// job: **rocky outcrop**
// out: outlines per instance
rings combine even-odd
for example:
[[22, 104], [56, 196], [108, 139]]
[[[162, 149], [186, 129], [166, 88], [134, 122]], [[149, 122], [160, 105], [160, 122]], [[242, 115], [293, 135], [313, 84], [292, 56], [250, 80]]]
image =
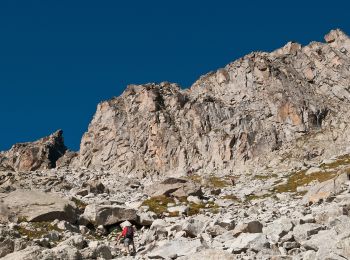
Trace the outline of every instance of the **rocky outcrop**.
[[59, 158], [63, 156], [66, 150], [63, 139], [63, 130], [59, 130], [47, 137], [45, 137], [34, 142], [23, 143], [19, 143], [12, 146], [12, 148], [8, 151], [0, 153], [0, 169], [6, 170], [25, 171], [32, 171], [40, 169], [48, 169], [56, 167], [56, 162]]
[[18, 190], [10, 193], [3, 197], [2, 202], [7, 210], [5, 211], [0, 211], [8, 216], [2, 216], [2, 218], [8, 217], [6, 218], [10, 221], [13, 221], [15, 219], [25, 221], [35, 222], [48, 221], [52, 221], [56, 219], [69, 221], [70, 222], [75, 222], [77, 218], [77, 212], [74, 203], [60, 197], [52, 193], [46, 193], [38, 191]]
[[129, 221], [136, 221], [137, 217], [136, 212], [137, 211], [133, 209], [116, 206], [108, 205], [99, 205], [91, 204], [93, 205], [89, 205], [85, 208], [84, 215], [84, 219], [85, 217], [88, 221], [97, 226], [100, 225], [105, 225], [103, 226], [116, 224], [116, 223], [128, 220]]
[[220, 170], [230, 172], [241, 170], [240, 165], [257, 167], [271, 160], [290, 161], [304, 159], [311, 160], [316, 157], [322, 158], [346, 149], [349, 144], [348, 136], [349, 132], [348, 122], [350, 117], [349, 107], [350, 93], [348, 89], [350, 82], [350, 56], [349, 37], [339, 30], [333, 30], [325, 38], [327, 43], [313, 42], [304, 47], [296, 43], [291, 43], [271, 53], [259, 52], [252, 53], [216, 71], [203, 76], [188, 89], [182, 90], [178, 85], [169, 83], [137, 85], [130, 85], [121, 96], [99, 103], [94, 117], [82, 139], [79, 157], [76, 163], [86, 167], [117, 171], [119, 175], [137, 171], [143, 175], [148, 173], [183, 174], [195, 171], [209, 173], [214, 173]]
[[145, 193], [151, 197], [164, 195], [167, 196], [174, 196], [179, 198], [183, 197], [187, 197], [191, 195], [196, 195], [198, 196], [202, 195], [201, 188], [201, 186], [196, 183], [184, 179], [176, 178], [169, 178], [161, 182], [155, 183], [145, 188]]

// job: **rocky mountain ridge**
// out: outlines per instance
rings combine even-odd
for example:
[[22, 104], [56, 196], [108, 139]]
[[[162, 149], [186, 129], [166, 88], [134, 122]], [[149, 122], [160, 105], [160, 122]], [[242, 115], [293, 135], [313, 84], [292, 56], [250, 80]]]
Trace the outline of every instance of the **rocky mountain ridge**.
[[224, 68], [201, 77], [190, 89], [182, 90], [178, 85], [169, 83], [137, 85], [130, 85], [120, 97], [100, 103], [94, 117], [82, 139], [77, 165], [108, 170], [115, 170], [124, 175], [136, 172], [156, 172], [170, 176], [182, 175], [191, 170], [207, 173], [237, 169], [244, 171], [250, 165], [264, 167], [267, 161], [274, 159], [296, 161], [320, 156], [319, 160], [335, 155], [339, 151], [344, 152], [349, 144], [347, 136], [349, 132], [348, 121], [349, 116], [350, 54], [350, 40], [341, 30], [335, 30], [326, 35], [327, 44], [314, 42], [304, 47], [296, 43], [289, 43], [282, 48], [271, 53], [252, 53], [228, 65]]

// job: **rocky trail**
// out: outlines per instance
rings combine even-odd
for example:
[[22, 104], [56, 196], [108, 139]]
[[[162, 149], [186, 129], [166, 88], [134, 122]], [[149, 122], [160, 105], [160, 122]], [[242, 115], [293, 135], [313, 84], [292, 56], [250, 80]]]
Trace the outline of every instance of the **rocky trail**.
[[[0, 259], [181, 259], [350, 259], [350, 151], [349, 134], [350, 38], [339, 30], [334, 30], [325, 36], [326, 43], [313, 42], [304, 47], [296, 43], [291, 43], [271, 53], [252, 53], [228, 65], [224, 68], [201, 77], [190, 89], [182, 90], [176, 84], [168, 83], [129, 86], [122, 95], [99, 104], [95, 115], [82, 139], [79, 152], [70, 152], [64, 144], [62, 130], [34, 142], [14, 145], [10, 150], [0, 153]], [[135, 243], [137, 251], [134, 256], [124, 256], [123, 245], [114, 239], [122, 227], [131, 224], [135, 226]]]

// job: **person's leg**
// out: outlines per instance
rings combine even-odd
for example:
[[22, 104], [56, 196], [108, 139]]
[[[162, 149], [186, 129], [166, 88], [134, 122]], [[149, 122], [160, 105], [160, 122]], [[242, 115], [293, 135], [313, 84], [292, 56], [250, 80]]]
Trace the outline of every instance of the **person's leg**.
[[130, 243], [128, 238], [125, 238], [124, 243], [125, 250], [128, 255], [130, 255], [129, 245]]
[[134, 245], [134, 241], [132, 238], [131, 244], [132, 242], [133, 252], [135, 254], [136, 254], [135, 243]]

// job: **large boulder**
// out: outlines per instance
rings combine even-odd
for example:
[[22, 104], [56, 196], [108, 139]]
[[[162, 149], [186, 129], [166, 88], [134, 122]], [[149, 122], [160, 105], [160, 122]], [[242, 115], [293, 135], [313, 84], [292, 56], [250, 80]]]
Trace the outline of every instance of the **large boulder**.
[[31, 246], [33, 247], [28, 247], [22, 250], [18, 251], [8, 254], [2, 258], [0, 259], [5, 260], [35, 260], [42, 259], [42, 247], [36, 246]]
[[1, 153], [0, 154], [0, 168], [7, 169], [11, 169], [17, 171], [32, 171], [40, 169], [48, 169], [56, 167], [56, 163], [58, 159], [64, 155], [67, 149], [64, 143], [62, 130], [59, 130], [51, 135], [38, 140], [34, 142], [23, 143], [19, 143], [12, 146], [11, 150]]
[[96, 226], [103, 225], [105, 226], [115, 224], [126, 220], [131, 221], [137, 221], [137, 211], [133, 209], [118, 206], [110, 205], [103, 205], [91, 204], [86, 206], [83, 217]]
[[145, 192], [148, 195], [152, 197], [157, 196], [164, 195], [169, 196], [171, 195], [177, 197], [186, 197], [192, 195], [197, 196], [201, 196], [202, 194], [201, 187], [199, 184], [189, 181], [185, 179], [177, 178], [167, 178], [167, 179], [161, 182], [146, 187]]
[[192, 254], [189, 256], [181, 257], [177, 259], [181, 260], [233, 260], [238, 259], [234, 255], [228, 252], [222, 250], [214, 249], [206, 249], [199, 252]]
[[41, 259], [62, 259], [77, 260], [81, 260], [82, 258], [82, 256], [80, 252], [76, 247], [64, 244], [59, 244], [59, 245], [51, 249], [44, 250], [42, 253], [42, 255], [43, 255]]
[[229, 252], [235, 253], [239, 253], [247, 251], [249, 249], [254, 250], [252, 251], [258, 252], [268, 247], [269, 244], [267, 239], [265, 235], [261, 233], [242, 233], [235, 239], [227, 241], [224, 245], [229, 248]]
[[242, 233], [262, 233], [263, 226], [261, 222], [257, 221], [248, 221], [250, 222], [240, 224], [235, 227], [232, 232], [234, 236], [237, 236], [241, 234]]
[[204, 216], [199, 216], [201, 215], [197, 216], [197, 217], [189, 219], [184, 222], [182, 226], [182, 230], [186, 232], [187, 235], [191, 237], [195, 237], [202, 233], [208, 225], [210, 223], [211, 219]]
[[306, 240], [312, 235], [316, 234], [321, 230], [324, 228], [321, 225], [313, 223], [304, 223], [306, 224], [298, 225], [293, 229], [293, 236], [296, 242], [300, 243]]
[[6, 213], [8, 218], [16, 217], [17, 219], [21, 219], [32, 222], [48, 221], [52, 221], [56, 219], [68, 221], [74, 223], [77, 219], [77, 211], [74, 203], [57, 195], [53, 193], [49, 193], [43, 192], [36, 190], [17, 190], [8, 194], [2, 199], [4, 204], [7, 209]]
[[276, 220], [269, 224], [261, 230], [267, 237], [270, 242], [274, 244], [278, 242], [280, 238], [287, 234], [290, 230], [292, 230], [294, 225], [290, 219], [285, 217]]
[[152, 251], [148, 255], [149, 259], [172, 259], [178, 257], [184, 256], [191, 255], [194, 253], [198, 252], [207, 247], [202, 244], [202, 243], [200, 239], [189, 240], [184, 238], [178, 238], [180, 239], [176, 239], [165, 242], [164, 244], [157, 247]]
[[157, 217], [157, 216], [154, 212], [148, 211], [150, 212], [138, 212], [137, 215], [137, 224], [144, 226], [151, 226], [153, 222]]
[[335, 195], [339, 193], [342, 189], [342, 184], [348, 181], [348, 175], [344, 173], [338, 176], [337, 177], [324, 182], [322, 182], [310, 188], [303, 198], [302, 200], [302, 204], [315, 203], [321, 200], [325, 200], [326, 199], [332, 195]]

